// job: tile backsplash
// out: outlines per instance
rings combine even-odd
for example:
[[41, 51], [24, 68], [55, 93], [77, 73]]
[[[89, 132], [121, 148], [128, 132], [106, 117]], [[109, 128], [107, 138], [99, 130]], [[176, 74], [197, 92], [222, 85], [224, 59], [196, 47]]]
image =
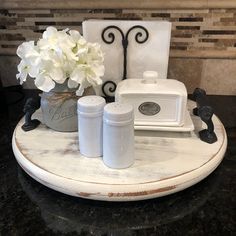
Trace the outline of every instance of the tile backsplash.
[[38, 39], [47, 26], [52, 25], [60, 29], [68, 28], [81, 30], [83, 20], [90, 19], [102, 19], [149, 20], [168, 21], [172, 22], [172, 33], [170, 49], [170, 57], [189, 57], [220, 58], [236, 58], [236, 9], [182, 9], [172, 10], [174, 9], [163, 10], [117, 9], [94, 9], [90, 10], [84, 9], [57, 9], [25, 10], [19, 9], [5, 10], [0, 10], [0, 54], [14, 54], [17, 47], [22, 41], [34, 40]]
[[[59, 29], [63, 29], [68, 28], [82, 31], [82, 21], [89, 19], [149, 20], [168, 21], [172, 22], [172, 26], [170, 50], [170, 59], [168, 71], [168, 77], [182, 81], [186, 84], [189, 93], [192, 93], [195, 86], [200, 86], [207, 90], [209, 94], [236, 95], [236, 7], [234, 8], [203, 8], [163, 9], [159, 8], [137, 9], [129, 8], [123, 9], [119, 8], [107, 9], [81, 9], [77, 8], [69, 9], [51, 9], [43, 8], [38, 10], [34, 8], [30, 9], [12, 8], [0, 10], [0, 75], [4, 86], [12, 85], [16, 83], [15, 74], [17, 65], [19, 60], [15, 56], [18, 45], [25, 41], [36, 40], [39, 38], [46, 27], [52, 25]], [[26, 87], [31, 88], [33, 83], [27, 83]]]

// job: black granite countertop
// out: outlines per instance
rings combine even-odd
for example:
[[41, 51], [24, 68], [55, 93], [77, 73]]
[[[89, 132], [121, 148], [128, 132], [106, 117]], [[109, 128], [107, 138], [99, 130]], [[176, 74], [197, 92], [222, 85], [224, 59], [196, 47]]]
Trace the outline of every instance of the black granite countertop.
[[209, 99], [217, 114], [225, 126], [228, 138], [228, 147], [223, 161], [214, 172], [201, 182], [183, 191], [167, 196], [146, 201], [114, 203], [94, 201], [71, 197], [52, 190], [37, 182], [24, 173], [15, 160], [11, 145], [11, 139], [14, 128], [19, 120], [23, 116], [22, 109], [25, 100], [30, 94], [36, 96], [37, 91], [22, 90], [17, 87], [9, 89], [4, 89], [0, 94], [1, 109], [0, 114], [0, 236], [20, 235], [24, 236], [31, 235], [64, 235], [68, 236], [85, 235], [112, 235], [116, 236], [149, 235], [236, 235], [236, 110], [236, 96], [210, 96]]

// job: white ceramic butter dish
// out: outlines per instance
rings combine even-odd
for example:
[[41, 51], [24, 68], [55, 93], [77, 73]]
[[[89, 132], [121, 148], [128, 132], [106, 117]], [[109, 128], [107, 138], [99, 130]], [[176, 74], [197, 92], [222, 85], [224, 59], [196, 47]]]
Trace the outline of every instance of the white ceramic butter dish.
[[144, 79], [129, 79], [121, 81], [118, 85], [116, 90], [115, 99], [116, 101], [133, 105], [134, 109], [134, 113], [135, 119], [134, 124], [136, 129], [148, 129], [168, 131], [190, 131], [194, 129], [189, 113], [186, 108], [187, 100], [187, 93], [185, 85], [179, 81], [170, 79], [164, 80], [154, 79], [153, 73], [145, 72], [144, 75]]

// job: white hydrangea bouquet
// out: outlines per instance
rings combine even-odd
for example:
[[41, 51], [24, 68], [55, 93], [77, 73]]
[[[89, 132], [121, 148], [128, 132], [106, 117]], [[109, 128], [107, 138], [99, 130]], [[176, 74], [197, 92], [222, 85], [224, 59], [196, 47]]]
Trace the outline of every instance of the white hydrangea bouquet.
[[26, 81], [28, 76], [34, 79], [34, 82], [37, 88], [45, 92], [49, 92], [54, 88], [56, 84], [63, 84], [67, 81], [68, 88], [77, 88], [76, 93], [77, 96], [81, 96], [86, 88], [90, 86], [96, 87], [102, 83], [101, 77], [104, 75], [104, 57], [99, 44], [95, 43], [89, 43], [82, 37], [78, 31], [66, 29], [59, 32], [56, 28], [49, 26], [41, 37], [36, 43], [33, 41], [25, 42], [20, 45], [17, 50], [17, 54], [21, 59], [18, 68], [19, 73], [15, 77], [19, 79], [21, 84]]

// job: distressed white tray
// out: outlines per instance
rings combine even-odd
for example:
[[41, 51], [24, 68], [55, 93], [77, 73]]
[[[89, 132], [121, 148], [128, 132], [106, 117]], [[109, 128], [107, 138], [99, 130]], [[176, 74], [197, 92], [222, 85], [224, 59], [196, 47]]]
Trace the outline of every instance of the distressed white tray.
[[[113, 201], [130, 201], [154, 198], [170, 194], [184, 189], [198, 182], [210, 174], [219, 164], [223, 158], [227, 144], [227, 139], [224, 127], [217, 117], [213, 115], [213, 120], [218, 141], [213, 144], [208, 144], [201, 141], [198, 136], [198, 131], [205, 127], [198, 117], [191, 116], [195, 128], [193, 132], [186, 133], [147, 131], [136, 131], [135, 138], [135, 163], [131, 168], [120, 170], [114, 170], [109, 168], [104, 165], [101, 158], [87, 158], [81, 155], [78, 149], [77, 140], [77, 133], [60, 133], [47, 128], [42, 124], [35, 130], [28, 132], [24, 132], [21, 128], [23, 120], [20, 121], [14, 131], [12, 142], [14, 154], [19, 164], [24, 170], [28, 174], [39, 182], [51, 188], [60, 192], [79, 197], [98, 200]], [[194, 105], [192, 101], [187, 104], [191, 110]], [[40, 118], [40, 112], [35, 114]]]

